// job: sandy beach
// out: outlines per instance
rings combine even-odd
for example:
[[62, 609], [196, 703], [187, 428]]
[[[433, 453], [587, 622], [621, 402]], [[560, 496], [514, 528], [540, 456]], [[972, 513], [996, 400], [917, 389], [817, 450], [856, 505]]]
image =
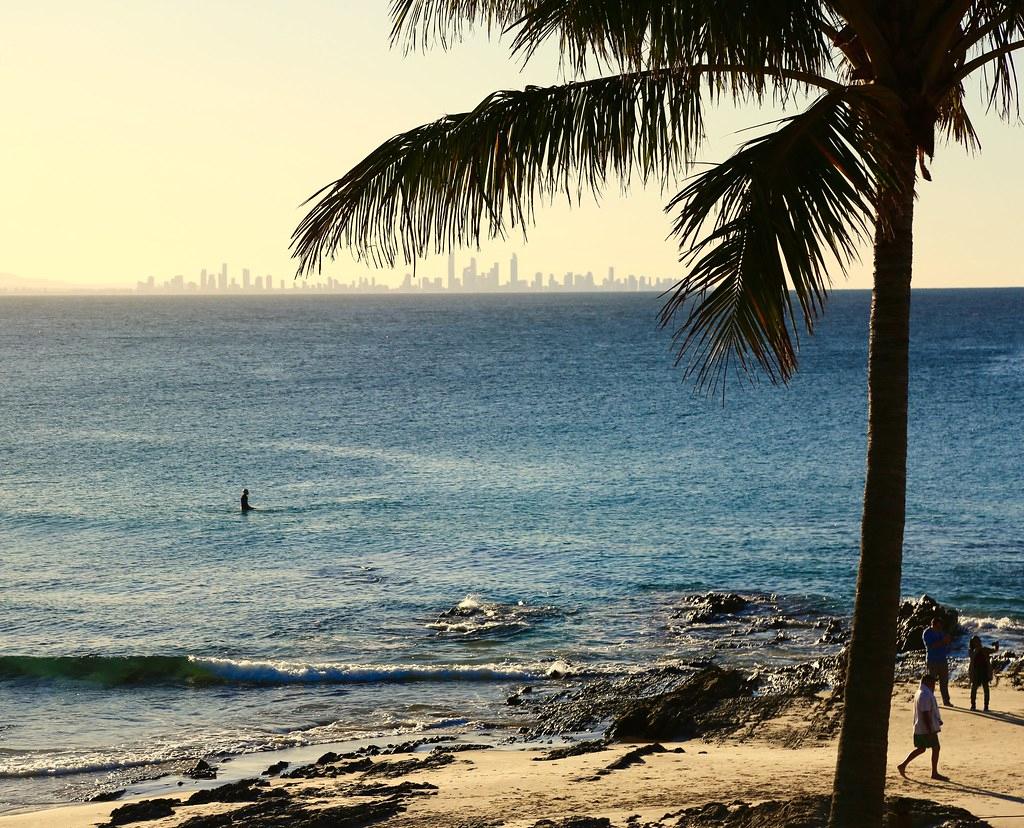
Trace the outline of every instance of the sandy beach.
[[[568, 817], [607, 818], [613, 826], [700, 824], [683, 821], [680, 811], [709, 803], [756, 803], [828, 792], [837, 748], [833, 739], [787, 748], [782, 737], [801, 716], [795, 709], [784, 717], [740, 738], [670, 743], [625, 767], [608, 771], [608, 767], [639, 746], [616, 743], [602, 750], [551, 761], [537, 761], [547, 750], [468, 750], [451, 753], [421, 752], [362, 761], [361, 767], [381, 766], [374, 771], [349, 772], [309, 779], [276, 779], [258, 790], [259, 802], [172, 806], [175, 814], [138, 823], [153, 827], [229, 825], [317, 825], [468, 826], [501, 825], [524, 828], [549, 819], [557, 826]], [[994, 690], [993, 713], [970, 712], [966, 688], [953, 688], [954, 707], [945, 709], [940, 770], [950, 777], [949, 783], [930, 780], [927, 755], [914, 761], [905, 780], [894, 769], [910, 748], [910, 713], [913, 685], [900, 684], [893, 696], [888, 795], [930, 800], [965, 809], [994, 826], [1024, 825], [1024, 771], [1019, 757], [1024, 744], [1024, 692], [1005, 683]], [[113, 809], [134, 800], [72, 806], [0, 817], [0, 828], [82, 828], [107, 822]], [[278, 798], [294, 809], [281, 821], [269, 820], [252, 809]], [[184, 800], [196, 790], [185, 785], [172, 798]], [[334, 821], [308, 821], [317, 813]], [[340, 761], [333, 767], [345, 769], [348, 763]]]

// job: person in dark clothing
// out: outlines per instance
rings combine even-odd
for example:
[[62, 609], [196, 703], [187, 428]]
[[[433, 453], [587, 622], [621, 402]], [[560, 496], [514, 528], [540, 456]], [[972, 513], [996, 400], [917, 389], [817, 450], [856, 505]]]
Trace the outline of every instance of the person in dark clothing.
[[929, 674], [937, 677], [943, 704], [947, 706], [951, 706], [948, 683], [949, 676], [948, 661], [948, 653], [952, 640], [951, 636], [943, 630], [941, 617], [936, 616], [932, 620], [929, 628], [925, 629], [922, 636], [926, 651], [926, 665]]
[[241, 499], [241, 511], [244, 513], [255, 509], [250, 505], [248, 500], [249, 496], [249, 491], [246, 487], [242, 492]]
[[969, 646], [970, 663], [969, 668], [969, 675], [971, 690], [971, 710], [976, 710], [976, 704], [977, 690], [980, 685], [983, 689], [984, 711], [989, 711], [990, 695], [989, 685], [992, 675], [990, 656], [999, 649], [999, 642], [995, 641], [992, 648], [983, 646], [980, 638], [975, 635], [970, 639]]

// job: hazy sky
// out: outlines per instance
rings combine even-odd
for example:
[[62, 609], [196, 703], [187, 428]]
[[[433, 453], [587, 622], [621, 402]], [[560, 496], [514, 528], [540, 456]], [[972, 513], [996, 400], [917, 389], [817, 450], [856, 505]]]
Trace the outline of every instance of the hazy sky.
[[[127, 285], [153, 274], [160, 280], [180, 272], [193, 279], [201, 267], [218, 268], [222, 262], [289, 279], [295, 271], [286, 248], [306, 197], [341, 174], [386, 137], [443, 114], [468, 109], [491, 90], [558, 81], [557, 56], [545, 55], [522, 72], [499, 43], [479, 38], [448, 53], [407, 56], [389, 48], [387, 0], [39, 0], [31, 3], [5, 3], [1, 14], [0, 89], [5, 114], [0, 155], [0, 273], [86, 284]], [[958, 148], [942, 148], [933, 165], [934, 182], [921, 184], [917, 224], [915, 285], [1021, 285], [1019, 206], [1024, 177], [1018, 150], [1024, 130], [1003, 125], [975, 106], [984, 151], [973, 159]], [[625, 200], [613, 192], [600, 207], [544, 210], [528, 242], [490, 243], [478, 254], [485, 263], [518, 249], [521, 273], [583, 271], [670, 275], [680, 272], [659, 193], [634, 190]], [[744, 137], [735, 130], [765, 120], [763, 112], [710, 112], [706, 160], [722, 159]], [[346, 280], [369, 272], [344, 255], [324, 272]], [[868, 286], [868, 272], [862, 264], [845, 285]], [[442, 275], [443, 261], [421, 266], [421, 275]]]

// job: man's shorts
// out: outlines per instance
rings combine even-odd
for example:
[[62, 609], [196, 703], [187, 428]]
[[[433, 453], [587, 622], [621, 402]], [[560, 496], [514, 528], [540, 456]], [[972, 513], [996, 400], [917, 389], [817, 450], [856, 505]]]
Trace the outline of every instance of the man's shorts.
[[913, 741], [915, 748], [935, 748], [939, 747], [939, 738], [937, 733], [932, 733], [928, 734], [914, 734]]

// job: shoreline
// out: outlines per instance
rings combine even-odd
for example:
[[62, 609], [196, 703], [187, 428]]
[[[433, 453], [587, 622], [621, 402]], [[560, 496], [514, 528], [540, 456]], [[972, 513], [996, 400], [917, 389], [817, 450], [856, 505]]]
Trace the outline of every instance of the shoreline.
[[[354, 761], [364, 770], [348, 772], [353, 760], [315, 764], [325, 745], [232, 758], [220, 779], [177, 786], [171, 779], [122, 801], [63, 806], [0, 816], [0, 828], [86, 828], [106, 819], [115, 808], [156, 797], [184, 799], [196, 791], [223, 789], [229, 779], [257, 779], [270, 761], [291, 753], [290, 770], [312, 762], [313, 778], [274, 778], [263, 791], [279, 792], [263, 802], [279, 797], [296, 809], [294, 825], [302, 825], [302, 814], [329, 808], [370, 808], [390, 801], [396, 812], [365, 823], [386, 825], [400, 811], [402, 825], [457, 824], [466, 818], [524, 828], [540, 820], [582, 815], [610, 819], [613, 826], [624, 825], [633, 814], [653, 825], [663, 814], [716, 802], [760, 802], [828, 793], [836, 748], [835, 737], [786, 747], [784, 733], [800, 726], [801, 711], [793, 708], [780, 718], [740, 734], [662, 743], [663, 747], [611, 771], [607, 769], [643, 743], [624, 742], [552, 761], [534, 761], [549, 751], [549, 745], [519, 745], [512, 749], [444, 750], [458, 743], [434, 741], [407, 752]], [[993, 712], [988, 715], [967, 710], [968, 690], [953, 687], [954, 708], [945, 708], [940, 770], [951, 777], [948, 783], [930, 781], [926, 755], [910, 766], [908, 779], [901, 779], [894, 768], [910, 749], [912, 683], [897, 684], [891, 711], [888, 782], [888, 795], [920, 798], [966, 809], [994, 826], [1017, 825], [1024, 816], [1024, 772], [1016, 758], [1024, 741], [1024, 690], [1005, 682], [993, 689]], [[155, 828], [172, 828], [194, 818], [257, 807], [250, 803], [175, 805], [174, 815], [137, 823]], [[431, 757], [451, 757], [433, 765]]]
[[[830, 742], [837, 735], [842, 704], [837, 691], [843, 684], [842, 649], [849, 631], [846, 620], [833, 616], [806, 618], [748, 615], [752, 607], [763, 613], [764, 597], [712, 592], [688, 597], [673, 617], [683, 624], [731, 625], [732, 634], [718, 639], [726, 647], [734, 647], [735, 636], [760, 637], [788, 634], [796, 625], [818, 641], [804, 657], [817, 650], [813, 660], [753, 666], [714, 658], [652, 665], [610, 673], [571, 668], [560, 662], [552, 682], [523, 681], [491, 684], [496, 706], [486, 719], [455, 718], [414, 729], [351, 735], [244, 752], [219, 752], [140, 763], [135, 770], [117, 769], [104, 776], [85, 774], [58, 799], [16, 797], [0, 818], [70, 807], [111, 802], [111, 807], [140, 798], [173, 796], [213, 788], [258, 775], [268, 766], [284, 760], [294, 766], [313, 762], [325, 752], [378, 756], [390, 753], [395, 743], [448, 744], [460, 751], [473, 744], [527, 751], [597, 739], [621, 743], [697, 738], [720, 741], [763, 734], [789, 749]], [[949, 623], [958, 626], [958, 613], [925, 596], [901, 606], [901, 646], [918, 639], [921, 620], [937, 612], [948, 614]], [[481, 615], [490, 624], [492, 614], [467, 599], [438, 618], [461, 626]], [[896, 683], [905, 682], [920, 672], [921, 656], [909, 648], [897, 656]], [[1022, 659], [1006, 650], [999, 686], [1021, 685]], [[214, 773], [198, 782], [188, 771], [198, 762]], [[958, 659], [951, 664], [954, 681], [963, 681]], [[263, 674], [274, 665], [253, 663], [249, 667]], [[71, 778], [63, 775], [24, 777], [28, 780]]]

